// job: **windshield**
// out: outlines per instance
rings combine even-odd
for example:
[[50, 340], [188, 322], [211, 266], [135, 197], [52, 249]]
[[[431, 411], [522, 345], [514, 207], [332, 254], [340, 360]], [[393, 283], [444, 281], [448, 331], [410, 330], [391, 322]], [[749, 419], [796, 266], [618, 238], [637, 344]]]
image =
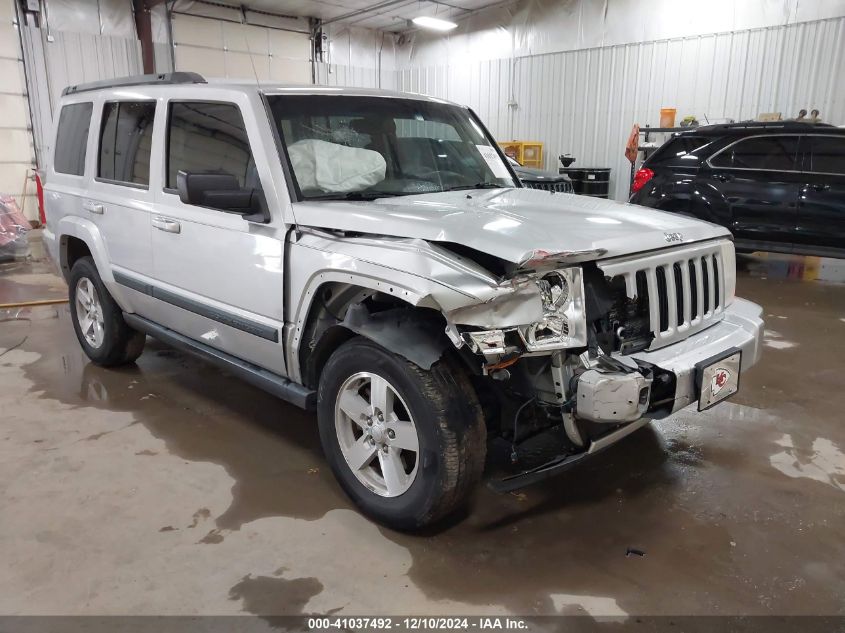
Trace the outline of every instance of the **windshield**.
[[476, 188], [514, 187], [514, 182], [496, 147], [491, 143], [467, 109], [450, 105], [411, 99], [334, 95], [268, 95], [272, 117], [287, 152], [299, 190], [304, 199], [362, 199]]

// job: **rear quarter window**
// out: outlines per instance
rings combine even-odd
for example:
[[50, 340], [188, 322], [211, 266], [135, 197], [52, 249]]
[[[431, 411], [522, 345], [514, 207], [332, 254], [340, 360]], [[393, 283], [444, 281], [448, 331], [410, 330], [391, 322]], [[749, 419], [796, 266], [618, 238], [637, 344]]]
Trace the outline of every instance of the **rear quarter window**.
[[688, 164], [692, 166], [697, 165], [705, 153], [698, 151], [710, 144], [713, 139], [709, 137], [699, 136], [685, 136], [674, 137], [668, 141], [657, 150], [648, 160], [648, 165], [676, 164], [681, 165]]
[[58, 173], [80, 176], [84, 175], [88, 135], [93, 107], [92, 102], [64, 105], [60, 113], [55, 144], [53, 167], [54, 171]]

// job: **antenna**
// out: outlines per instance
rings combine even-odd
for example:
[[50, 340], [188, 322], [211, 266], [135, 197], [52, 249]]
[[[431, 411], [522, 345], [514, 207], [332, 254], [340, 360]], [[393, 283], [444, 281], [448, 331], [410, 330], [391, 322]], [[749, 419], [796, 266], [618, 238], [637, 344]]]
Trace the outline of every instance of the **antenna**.
[[[245, 37], [244, 39], [254, 76], [258, 87], [261, 88], [261, 84], [255, 65], [254, 58], [249, 45], [249, 33], [244, 33]], [[246, 21], [246, 13], [247, 9], [245, 5], [241, 5], [241, 24], [245, 27], [248, 25]]]

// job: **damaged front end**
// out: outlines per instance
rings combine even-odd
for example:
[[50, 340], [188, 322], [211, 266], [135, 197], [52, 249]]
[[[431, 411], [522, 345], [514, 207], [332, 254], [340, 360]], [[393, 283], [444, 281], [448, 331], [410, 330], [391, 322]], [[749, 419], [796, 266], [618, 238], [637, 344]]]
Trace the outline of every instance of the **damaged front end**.
[[625, 437], [654, 418], [670, 414], [675, 398], [675, 374], [630, 355], [649, 348], [656, 338], [651, 326], [651, 307], [647, 284], [631, 288], [624, 276], [606, 274], [593, 260], [576, 265], [549, 267], [535, 260], [535, 272], [522, 267], [499, 284], [510, 291], [481, 304], [458, 309], [447, 315], [451, 337], [475, 372], [475, 384], [488, 418], [491, 458], [496, 476], [489, 485], [499, 491], [514, 490], [557, 473]]

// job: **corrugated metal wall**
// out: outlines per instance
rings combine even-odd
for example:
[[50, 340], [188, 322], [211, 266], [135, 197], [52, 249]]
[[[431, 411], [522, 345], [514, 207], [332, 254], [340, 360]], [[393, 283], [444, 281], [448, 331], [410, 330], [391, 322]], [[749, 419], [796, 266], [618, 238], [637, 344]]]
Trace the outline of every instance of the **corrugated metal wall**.
[[785, 117], [794, 116], [800, 108], [819, 108], [825, 121], [845, 125], [845, 17], [771, 28], [483, 62], [398, 70], [398, 89], [433, 95], [472, 106], [499, 140], [535, 140], [545, 142], [545, 168], [557, 170], [557, 155], [568, 152], [577, 158], [576, 166], [612, 167], [611, 197], [626, 199], [630, 166], [623, 156], [623, 149], [633, 123], [658, 125], [660, 107], [677, 107], [678, 119], [688, 114], [711, 118], [749, 119], [763, 112], [782, 112]]
[[342, 86], [364, 88], [379, 88], [389, 90], [396, 90], [398, 85], [398, 73], [391, 71], [380, 71], [375, 68], [322, 63], [315, 63], [315, 83], [319, 85], [332, 86]]

